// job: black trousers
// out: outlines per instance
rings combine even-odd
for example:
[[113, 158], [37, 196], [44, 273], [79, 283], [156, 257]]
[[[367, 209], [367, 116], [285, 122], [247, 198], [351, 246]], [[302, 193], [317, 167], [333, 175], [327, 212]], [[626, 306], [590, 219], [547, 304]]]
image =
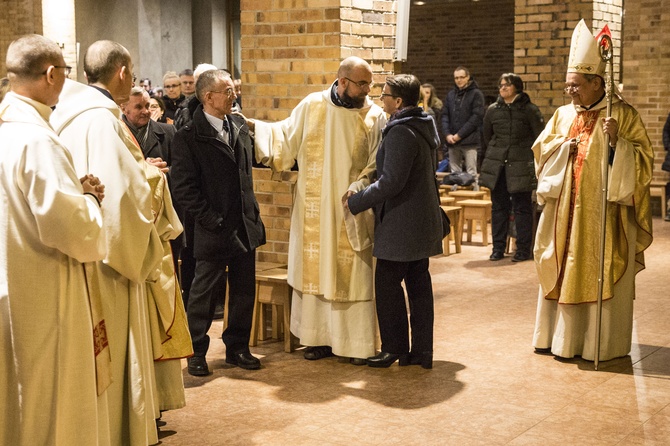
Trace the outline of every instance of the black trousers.
[[375, 276], [376, 298], [376, 307], [383, 352], [398, 354], [404, 354], [410, 352], [410, 341], [405, 294], [401, 284], [404, 279], [408, 299], [410, 313], [409, 324], [411, 328], [411, 351], [417, 353], [433, 351], [433, 327], [434, 319], [433, 296], [431, 277], [428, 268], [429, 262], [428, 258], [409, 262], [399, 262], [380, 259], [377, 260]]
[[513, 193], [509, 193], [507, 189], [505, 170], [506, 169], [502, 168], [495, 187], [491, 190], [492, 206], [492, 227], [493, 251], [504, 252], [506, 247], [509, 215], [513, 209], [517, 236], [516, 240], [517, 252], [526, 254], [530, 254], [532, 250], [531, 244], [533, 234], [532, 195], [532, 191]]
[[[188, 308], [188, 302], [190, 293], [190, 289], [195, 276], [196, 260], [193, 255], [194, 237], [194, 227], [195, 223], [190, 214], [185, 213], [182, 220], [183, 221], [184, 231], [179, 238], [180, 243], [179, 250], [179, 259], [181, 260], [180, 273], [180, 284], [182, 291], [182, 296], [184, 308]], [[226, 297], [224, 295], [222, 299]]]
[[211, 326], [216, 304], [225, 294], [227, 283], [229, 283], [228, 322], [227, 327], [222, 336], [223, 341], [226, 346], [227, 353], [235, 353], [247, 351], [250, 337], [255, 297], [255, 250], [232, 258], [221, 260], [196, 260], [195, 276], [190, 291], [187, 310], [187, 317], [195, 356], [206, 356], [210, 340], [207, 332]]

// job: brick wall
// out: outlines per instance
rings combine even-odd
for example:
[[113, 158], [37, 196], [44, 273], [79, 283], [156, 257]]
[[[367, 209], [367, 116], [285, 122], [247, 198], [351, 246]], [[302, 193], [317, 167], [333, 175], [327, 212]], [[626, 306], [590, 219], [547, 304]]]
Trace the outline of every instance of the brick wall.
[[485, 95], [497, 96], [498, 92], [497, 86], [499, 77], [502, 73], [512, 71], [514, 67], [514, 0], [483, 0], [476, 2], [457, 2], [435, 1], [429, 2], [422, 6], [411, 4], [407, 62], [402, 64], [402, 72], [415, 74], [421, 81], [433, 84], [436, 88], [439, 97], [443, 99], [449, 90], [453, 88], [453, 71], [459, 65], [467, 67], [476, 80]]
[[625, 1], [625, 12], [622, 80], [624, 85], [623, 95], [639, 111], [653, 145], [656, 156], [654, 179], [661, 181], [670, 181], [670, 175], [659, 168], [666, 154], [662, 142], [662, 130], [670, 109], [670, 0], [646, 0], [645, 2]]
[[21, 35], [34, 33], [38, 34], [42, 34], [42, 0], [3, 0], [0, 9], [2, 12], [0, 14], [0, 76], [3, 77], [7, 74], [5, 65], [7, 48], [11, 42]]
[[258, 261], [288, 264], [288, 248], [290, 221], [295, 183], [298, 173], [293, 171], [273, 174], [271, 169], [254, 168], [254, 189], [260, 208], [261, 215], [266, 229], [267, 244], [258, 248], [257, 253]]
[[[241, 0], [241, 22], [242, 74], [244, 97], [244, 111], [247, 116], [268, 121], [276, 121], [286, 118], [294, 107], [310, 92], [323, 90], [334, 81], [341, 60], [353, 54], [368, 61], [373, 69], [374, 81], [382, 84], [374, 87], [371, 94], [380, 94], [385, 77], [394, 71], [393, 57], [395, 26], [395, 2], [391, 0]], [[258, 261], [287, 263], [290, 219], [296, 172], [288, 172], [273, 176], [269, 169], [255, 169], [254, 185], [267, 231], [267, 244], [258, 250]]]
[[516, 8], [514, 40], [515, 44], [514, 55], [515, 72], [522, 76], [526, 84], [525, 90], [547, 118], [551, 116], [556, 108], [569, 102], [569, 98], [563, 95], [563, 89], [572, 33], [579, 20], [583, 18], [589, 27], [592, 23], [594, 8], [593, 0], [572, 0], [564, 2], [556, 2], [552, 0], [515, 0]]

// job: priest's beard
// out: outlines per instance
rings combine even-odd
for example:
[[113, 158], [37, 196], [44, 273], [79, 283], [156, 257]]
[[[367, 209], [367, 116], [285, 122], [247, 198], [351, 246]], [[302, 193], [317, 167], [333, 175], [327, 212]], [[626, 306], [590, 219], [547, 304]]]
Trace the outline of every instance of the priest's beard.
[[367, 96], [368, 95], [364, 93], [362, 96], [357, 96], [353, 97], [348, 94], [348, 87], [343, 93], [341, 99], [345, 102], [350, 104], [355, 108], [362, 108], [365, 104], [365, 100]]

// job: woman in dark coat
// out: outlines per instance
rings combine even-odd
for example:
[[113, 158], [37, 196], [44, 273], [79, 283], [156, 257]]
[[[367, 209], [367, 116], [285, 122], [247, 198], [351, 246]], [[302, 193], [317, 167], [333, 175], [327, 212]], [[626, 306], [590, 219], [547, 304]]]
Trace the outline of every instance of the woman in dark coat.
[[[380, 354], [366, 359], [370, 367], [387, 367], [399, 359], [401, 365], [418, 364], [425, 368], [432, 368], [433, 330], [433, 296], [428, 257], [442, 253], [442, 227], [437, 188], [434, 177], [436, 154], [440, 141], [433, 119], [417, 106], [420, 92], [420, 82], [414, 75], [397, 75], [387, 79], [382, 96], [385, 111], [392, 116], [383, 132], [383, 138], [376, 157], [378, 180], [359, 193], [346, 195], [344, 204], [354, 215], [373, 207], [375, 214], [375, 229], [373, 255], [377, 258], [375, 274], [376, 306], [382, 344]], [[408, 321], [402, 281], [406, 286], [411, 316], [411, 354]]]
[[480, 184], [491, 189], [493, 251], [489, 260], [496, 261], [503, 258], [506, 245], [508, 223], [510, 212], [513, 208], [517, 235], [516, 240], [517, 249], [512, 261], [517, 262], [532, 259], [532, 191], [536, 188], [537, 182], [535, 175], [533, 154], [531, 148], [534, 141], [544, 127], [544, 121], [538, 108], [532, 104], [528, 95], [523, 92], [523, 82], [517, 74], [507, 73], [502, 75], [499, 81], [499, 95], [497, 101], [488, 108], [484, 119], [483, 142], [486, 149], [480, 175]]

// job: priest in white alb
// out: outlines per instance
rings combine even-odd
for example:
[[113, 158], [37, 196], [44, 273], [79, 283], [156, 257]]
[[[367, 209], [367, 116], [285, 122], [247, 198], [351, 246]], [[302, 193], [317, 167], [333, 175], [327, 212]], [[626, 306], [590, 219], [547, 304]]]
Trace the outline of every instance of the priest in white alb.
[[83, 262], [99, 261], [105, 256], [105, 241], [100, 203], [104, 197], [104, 190], [97, 179], [89, 175], [76, 175], [70, 155], [49, 124], [51, 109], [57, 102], [69, 69], [57, 44], [39, 35], [27, 35], [11, 43], [8, 49], [6, 66], [12, 89], [0, 105], [0, 445], [17, 446], [52, 445], [110, 445], [109, 438], [99, 434], [98, 425], [106, 420], [106, 413], [97, 409], [99, 394], [104, 400], [110, 380], [108, 340], [100, 307], [99, 295], [89, 292]]
[[60, 103], [51, 118], [51, 123], [72, 154], [76, 171], [96, 171], [106, 186], [106, 197], [103, 212], [107, 242], [107, 255], [103, 261], [96, 264], [103, 300], [105, 314], [109, 319], [110, 343], [114, 381], [108, 390], [109, 433], [113, 445], [145, 445], [158, 443], [155, 419], [160, 418], [150, 333], [145, 280], [158, 280], [164, 252], [161, 239], [155, 227], [151, 204], [151, 192], [144, 170], [144, 157], [131, 132], [120, 118], [121, 112], [118, 106], [128, 100], [133, 82], [133, 65], [128, 51], [120, 44], [110, 41], [98, 41], [89, 46], [84, 58], [84, 68], [89, 85], [66, 80]]
[[306, 347], [305, 358], [312, 360], [334, 355], [351, 358], [353, 364], [365, 364], [364, 358], [374, 355], [376, 337], [370, 228], [373, 224], [372, 214], [356, 217], [346, 216], [350, 224], [345, 225], [345, 216], [341, 204], [342, 195], [364, 189], [373, 179], [376, 152], [387, 115], [368, 98], [372, 81], [372, 69], [367, 62], [357, 57], [349, 57], [340, 64], [336, 81], [324, 91], [310, 94], [300, 102], [287, 119], [273, 124], [249, 120], [249, 127], [255, 131], [256, 156], [258, 161], [270, 166], [277, 171], [290, 170], [297, 160], [299, 170], [291, 221], [289, 247], [288, 282], [293, 288], [291, 330]]

